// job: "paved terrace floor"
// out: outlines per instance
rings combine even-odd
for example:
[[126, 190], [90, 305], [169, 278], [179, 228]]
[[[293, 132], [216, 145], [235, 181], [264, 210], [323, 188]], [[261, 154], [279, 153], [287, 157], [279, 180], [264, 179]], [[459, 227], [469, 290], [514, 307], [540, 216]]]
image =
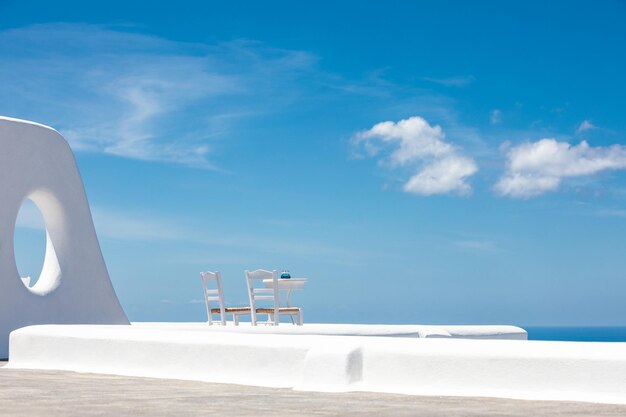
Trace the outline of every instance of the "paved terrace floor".
[[0, 416], [48, 417], [65, 416], [207, 416], [212, 415], [244, 417], [249, 416], [413, 416], [445, 417], [468, 416], [621, 416], [626, 416], [626, 406], [566, 402], [524, 401], [484, 398], [430, 397], [395, 395], [372, 393], [346, 393], [338, 394], [299, 392], [286, 389], [276, 389], [185, 381], [124, 377], [66, 372], [1, 369], [5, 362], [0, 362]]

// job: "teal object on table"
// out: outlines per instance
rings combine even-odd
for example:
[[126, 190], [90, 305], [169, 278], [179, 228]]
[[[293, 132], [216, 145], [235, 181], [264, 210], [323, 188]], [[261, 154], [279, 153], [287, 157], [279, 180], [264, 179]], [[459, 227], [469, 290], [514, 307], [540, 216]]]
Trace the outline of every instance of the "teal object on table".
[[288, 270], [283, 270], [280, 276], [281, 279], [290, 279], [291, 277], [291, 276]]

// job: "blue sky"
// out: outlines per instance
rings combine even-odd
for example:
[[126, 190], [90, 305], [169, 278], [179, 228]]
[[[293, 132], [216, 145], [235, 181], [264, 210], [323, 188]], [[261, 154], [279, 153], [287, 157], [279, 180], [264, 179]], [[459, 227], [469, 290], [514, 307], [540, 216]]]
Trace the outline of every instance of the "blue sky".
[[[199, 271], [222, 270], [227, 299], [233, 306], [246, 303], [243, 269], [286, 269], [310, 279], [306, 290], [293, 296], [309, 321], [424, 323], [508, 323], [522, 325], [626, 325], [626, 116], [626, 4], [622, 2], [483, 2], [469, 6], [464, 2], [317, 2], [306, 5], [289, 2], [179, 2], [175, 7], [147, 2], [24, 2], [0, 0], [0, 114], [45, 123], [61, 131], [75, 151], [112, 281], [130, 320], [204, 320]], [[42, 265], [44, 237], [34, 207], [24, 206], [16, 236], [20, 273], [36, 276]]]

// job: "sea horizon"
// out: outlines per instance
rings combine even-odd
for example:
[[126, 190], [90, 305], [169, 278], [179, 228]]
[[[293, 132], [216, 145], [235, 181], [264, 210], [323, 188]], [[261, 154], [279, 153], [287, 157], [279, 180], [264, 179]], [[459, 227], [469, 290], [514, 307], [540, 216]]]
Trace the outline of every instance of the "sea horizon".
[[528, 340], [563, 341], [598, 342], [626, 342], [626, 326], [519, 326], [528, 331]]

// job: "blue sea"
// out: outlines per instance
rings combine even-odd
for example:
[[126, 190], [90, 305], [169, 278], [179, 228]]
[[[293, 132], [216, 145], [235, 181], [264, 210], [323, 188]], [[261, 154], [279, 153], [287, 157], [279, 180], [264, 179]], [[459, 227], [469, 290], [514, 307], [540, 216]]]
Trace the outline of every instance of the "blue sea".
[[572, 341], [597, 342], [626, 342], [626, 327], [535, 327], [526, 327], [522, 326], [528, 333], [528, 340]]

